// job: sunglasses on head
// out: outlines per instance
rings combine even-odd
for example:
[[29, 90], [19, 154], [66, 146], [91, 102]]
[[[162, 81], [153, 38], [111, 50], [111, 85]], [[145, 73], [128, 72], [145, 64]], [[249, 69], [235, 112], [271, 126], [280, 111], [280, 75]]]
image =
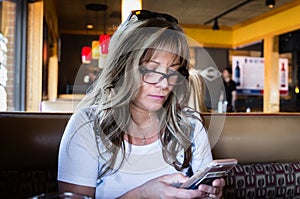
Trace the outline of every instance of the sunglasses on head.
[[124, 24], [127, 24], [133, 16], [136, 16], [138, 20], [141, 20], [154, 19], [152, 18], [164, 20], [169, 22], [178, 24], [178, 20], [174, 17], [168, 14], [162, 13], [154, 12], [147, 10], [135, 10], [133, 11], [132, 11], [127, 19]]

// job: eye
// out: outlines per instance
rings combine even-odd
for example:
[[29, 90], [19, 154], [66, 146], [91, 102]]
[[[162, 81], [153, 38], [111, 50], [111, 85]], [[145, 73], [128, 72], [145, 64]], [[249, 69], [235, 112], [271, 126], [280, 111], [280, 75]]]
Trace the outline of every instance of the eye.
[[156, 70], [158, 66], [157, 64], [151, 63], [146, 63], [142, 65], [145, 66], [143, 67], [149, 70]]
[[173, 73], [177, 72], [180, 67], [180, 64], [173, 64], [175, 65], [171, 65], [168, 70], [168, 73]]
[[168, 74], [177, 74], [177, 70], [171, 69], [169, 69], [168, 72]]

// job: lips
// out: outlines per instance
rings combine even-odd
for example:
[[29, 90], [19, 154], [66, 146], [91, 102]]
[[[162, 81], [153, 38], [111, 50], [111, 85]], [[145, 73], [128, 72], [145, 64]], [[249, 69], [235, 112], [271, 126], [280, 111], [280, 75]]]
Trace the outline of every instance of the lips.
[[148, 96], [154, 99], [163, 100], [165, 99], [165, 96], [159, 95], [150, 95]]

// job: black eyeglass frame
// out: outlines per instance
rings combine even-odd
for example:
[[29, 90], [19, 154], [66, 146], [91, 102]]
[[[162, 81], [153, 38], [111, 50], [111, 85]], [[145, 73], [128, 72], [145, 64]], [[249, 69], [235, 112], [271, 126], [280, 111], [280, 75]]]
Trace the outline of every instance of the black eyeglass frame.
[[171, 23], [175, 23], [178, 24], [178, 19], [168, 14], [164, 13], [160, 13], [147, 10], [135, 10], [131, 11], [128, 17], [124, 23], [125, 24], [126, 24], [130, 21], [133, 16], [135, 16], [139, 19], [137, 20], [143, 20], [152, 19], [154, 18], [163, 20], [167, 21]]
[[[173, 73], [167, 74], [148, 69], [142, 66], [140, 67], [140, 71], [142, 75], [142, 79], [145, 83], [152, 84], [156, 84], [160, 82], [164, 79], [166, 78], [168, 83], [168, 85], [173, 86], [177, 86], [182, 84], [186, 78], [180, 73], [177, 71], [176, 71]], [[163, 76], [156, 82], [151, 82], [145, 81], [145, 74], [147, 74], [148, 73], [153, 73], [158, 74]], [[169, 78], [173, 76], [177, 76], [178, 78], [175, 84], [170, 84], [169, 82]]]

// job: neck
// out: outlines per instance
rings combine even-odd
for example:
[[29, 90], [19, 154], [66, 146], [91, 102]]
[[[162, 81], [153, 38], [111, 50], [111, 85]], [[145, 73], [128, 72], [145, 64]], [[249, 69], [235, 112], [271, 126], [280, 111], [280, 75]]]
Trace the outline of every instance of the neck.
[[129, 133], [124, 135], [125, 140], [126, 140], [130, 143], [136, 145], [145, 145], [150, 144], [158, 140], [160, 135], [160, 132], [158, 132], [150, 136], [146, 137], [147, 136], [141, 136], [143, 137], [140, 136], [136, 137], [130, 134]]
[[148, 112], [138, 109], [135, 108], [137, 107], [131, 107], [131, 120], [127, 130], [127, 134], [123, 137], [131, 143], [137, 145], [142, 145], [149, 144], [159, 139], [160, 132], [160, 123], [158, 118], [156, 112]]
[[158, 118], [156, 116], [155, 120], [154, 118], [144, 118], [147, 120], [141, 121], [139, 118], [139, 122], [137, 122], [133, 120], [131, 121], [129, 126], [128, 127], [128, 132], [130, 136], [137, 137], [149, 137], [153, 135], [158, 133], [160, 128], [159, 128], [160, 126]]
[[230, 77], [226, 77], [225, 79], [224, 77], [225, 82], [229, 82], [231, 78]]
[[153, 124], [156, 120], [158, 120], [157, 114], [158, 113], [154, 112], [147, 111], [140, 109], [133, 104], [131, 104], [130, 109], [131, 116], [131, 120], [138, 126], [140, 127], [149, 126], [149, 124]]

